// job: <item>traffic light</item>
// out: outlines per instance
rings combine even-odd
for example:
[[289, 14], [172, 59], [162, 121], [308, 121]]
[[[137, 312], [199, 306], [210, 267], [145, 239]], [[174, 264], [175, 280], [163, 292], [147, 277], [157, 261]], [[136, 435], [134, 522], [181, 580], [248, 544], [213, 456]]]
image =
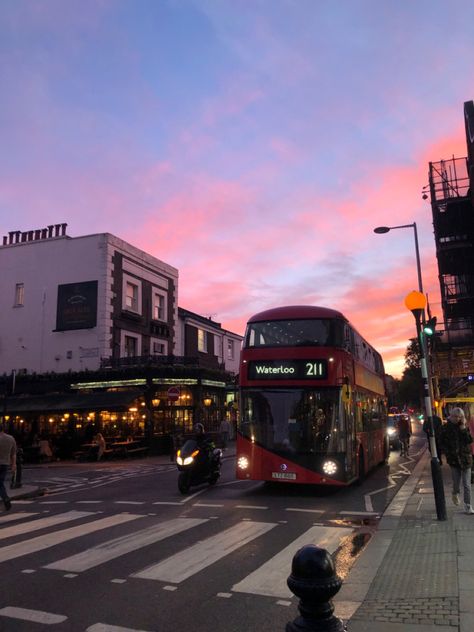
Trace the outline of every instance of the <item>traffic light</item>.
[[436, 324], [437, 322], [437, 317], [431, 317], [426, 323], [423, 329], [424, 332], [426, 336], [430, 337], [435, 335]]

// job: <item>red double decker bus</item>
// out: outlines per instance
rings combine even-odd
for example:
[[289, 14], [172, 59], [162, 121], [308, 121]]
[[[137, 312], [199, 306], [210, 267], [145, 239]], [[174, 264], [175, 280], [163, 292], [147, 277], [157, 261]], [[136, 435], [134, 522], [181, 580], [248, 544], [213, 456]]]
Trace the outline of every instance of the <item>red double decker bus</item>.
[[388, 438], [386, 432], [386, 400], [383, 362], [381, 356], [354, 328], [341, 312], [327, 308], [311, 306], [290, 306], [271, 309], [257, 314], [248, 321], [240, 360], [240, 416], [237, 435], [237, 479], [343, 486], [362, 479], [375, 464], [386, 462], [389, 453]]

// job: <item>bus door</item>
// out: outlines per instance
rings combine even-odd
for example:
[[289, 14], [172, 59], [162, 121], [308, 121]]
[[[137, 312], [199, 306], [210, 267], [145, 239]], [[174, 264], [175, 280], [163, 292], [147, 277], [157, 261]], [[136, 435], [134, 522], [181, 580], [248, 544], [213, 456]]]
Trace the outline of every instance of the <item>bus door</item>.
[[345, 448], [346, 458], [346, 475], [349, 480], [356, 475], [356, 440], [355, 429], [354, 406], [352, 394], [350, 387], [344, 386], [341, 392], [341, 411], [344, 421], [343, 425], [345, 429], [345, 440], [346, 444]]

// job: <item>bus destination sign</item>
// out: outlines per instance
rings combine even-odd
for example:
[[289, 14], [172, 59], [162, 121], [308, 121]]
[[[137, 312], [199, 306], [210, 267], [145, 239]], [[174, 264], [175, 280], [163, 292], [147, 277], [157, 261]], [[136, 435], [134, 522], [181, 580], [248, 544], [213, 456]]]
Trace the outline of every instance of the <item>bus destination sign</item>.
[[248, 366], [248, 378], [255, 380], [302, 380], [327, 379], [327, 360], [323, 359], [299, 359], [291, 360], [283, 359], [281, 360], [269, 360], [249, 361]]

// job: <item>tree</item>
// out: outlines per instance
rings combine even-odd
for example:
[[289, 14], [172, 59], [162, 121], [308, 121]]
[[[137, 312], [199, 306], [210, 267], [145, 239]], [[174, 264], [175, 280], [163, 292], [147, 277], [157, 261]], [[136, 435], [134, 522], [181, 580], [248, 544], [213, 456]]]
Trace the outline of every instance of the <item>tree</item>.
[[405, 404], [415, 408], [422, 408], [423, 388], [423, 382], [421, 374], [420, 351], [418, 340], [416, 338], [410, 340], [405, 356], [405, 368], [399, 384], [398, 392], [400, 400]]

